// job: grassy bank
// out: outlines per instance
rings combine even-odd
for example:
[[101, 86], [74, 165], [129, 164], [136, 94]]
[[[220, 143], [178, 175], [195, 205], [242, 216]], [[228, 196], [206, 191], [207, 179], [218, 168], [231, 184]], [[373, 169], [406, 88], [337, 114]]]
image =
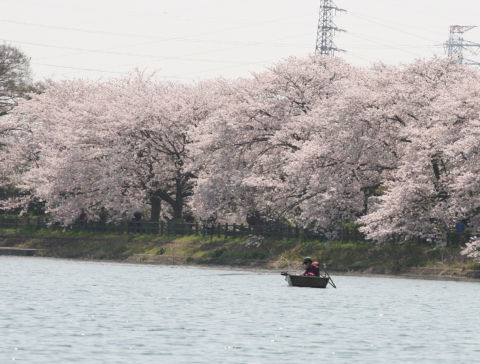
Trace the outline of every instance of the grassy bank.
[[67, 231], [44, 229], [20, 228], [16, 229], [0, 229], [0, 246], [39, 249], [39, 255], [54, 257], [168, 264], [211, 264], [296, 270], [300, 268], [299, 263], [305, 255], [327, 264], [330, 270], [341, 272], [358, 272], [384, 274], [405, 274], [420, 270], [434, 274], [445, 274], [480, 278], [480, 264], [474, 264], [459, 255], [460, 247], [449, 247], [439, 250], [432, 246], [407, 243], [401, 245], [389, 244], [379, 246], [366, 242], [331, 242], [312, 240], [285, 239], [277, 240], [258, 237], [240, 237], [189, 235], [185, 236], [113, 233], [92, 233], [81, 231]]

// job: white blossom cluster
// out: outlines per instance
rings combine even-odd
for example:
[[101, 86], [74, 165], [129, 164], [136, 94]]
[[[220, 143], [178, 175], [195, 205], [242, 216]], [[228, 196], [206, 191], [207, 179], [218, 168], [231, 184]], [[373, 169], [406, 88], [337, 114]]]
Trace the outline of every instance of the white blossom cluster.
[[460, 252], [463, 255], [465, 255], [473, 259], [477, 262], [480, 263], [480, 239], [477, 238], [479, 237], [474, 237], [466, 244], [466, 248]]

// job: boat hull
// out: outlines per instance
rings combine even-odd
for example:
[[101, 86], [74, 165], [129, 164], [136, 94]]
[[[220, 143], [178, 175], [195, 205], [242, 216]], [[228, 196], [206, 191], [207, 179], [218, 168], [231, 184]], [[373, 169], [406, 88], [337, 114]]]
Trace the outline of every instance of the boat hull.
[[301, 287], [322, 288], [326, 288], [330, 279], [327, 277], [300, 276], [298, 275], [286, 275], [286, 279], [289, 285], [290, 286]]

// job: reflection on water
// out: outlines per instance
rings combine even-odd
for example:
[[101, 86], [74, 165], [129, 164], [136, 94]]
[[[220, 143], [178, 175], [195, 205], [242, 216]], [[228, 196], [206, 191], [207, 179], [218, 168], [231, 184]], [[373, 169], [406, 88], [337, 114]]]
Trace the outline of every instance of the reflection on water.
[[477, 308], [480, 297], [480, 284], [474, 283], [347, 277], [335, 277], [338, 289], [289, 288], [281, 275], [210, 269], [68, 261], [36, 258], [0, 257], [0, 363], [15, 361], [38, 364], [49, 363], [291, 363], [312, 362], [335, 363], [449, 363], [478, 362], [480, 355], [480, 319]]

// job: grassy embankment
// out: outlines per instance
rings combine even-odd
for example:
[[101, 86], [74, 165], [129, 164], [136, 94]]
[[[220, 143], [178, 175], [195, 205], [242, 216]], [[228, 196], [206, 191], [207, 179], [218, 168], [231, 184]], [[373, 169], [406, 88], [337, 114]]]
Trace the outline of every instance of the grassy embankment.
[[309, 256], [327, 264], [331, 271], [349, 271], [384, 274], [399, 274], [422, 270], [421, 276], [428, 270], [433, 275], [445, 274], [480, 278], [480, 265], [468, 261], [459, 254], [460, 248], [453, 247], [440, 250], [430, 246], [411, 243], [378, 245], [366, 242], [332, 242], [298, 239], [287, 239], [277, 240], [265, 238], [259, 246], [246, 244], [247, 237], [235, 237], [191, 235], [185, 236], [115, 233], [108, 233], [38, 229], [26, 227], [14, 229], [0, 229], [0, 246], [40, 249], [39, 255], [66, 258], [109, 260], [143, 263], [186, 264], [213, 264], [235, 266], [245, 266], [294, 270], [299, 268], [299, 263], [304, 256]]

